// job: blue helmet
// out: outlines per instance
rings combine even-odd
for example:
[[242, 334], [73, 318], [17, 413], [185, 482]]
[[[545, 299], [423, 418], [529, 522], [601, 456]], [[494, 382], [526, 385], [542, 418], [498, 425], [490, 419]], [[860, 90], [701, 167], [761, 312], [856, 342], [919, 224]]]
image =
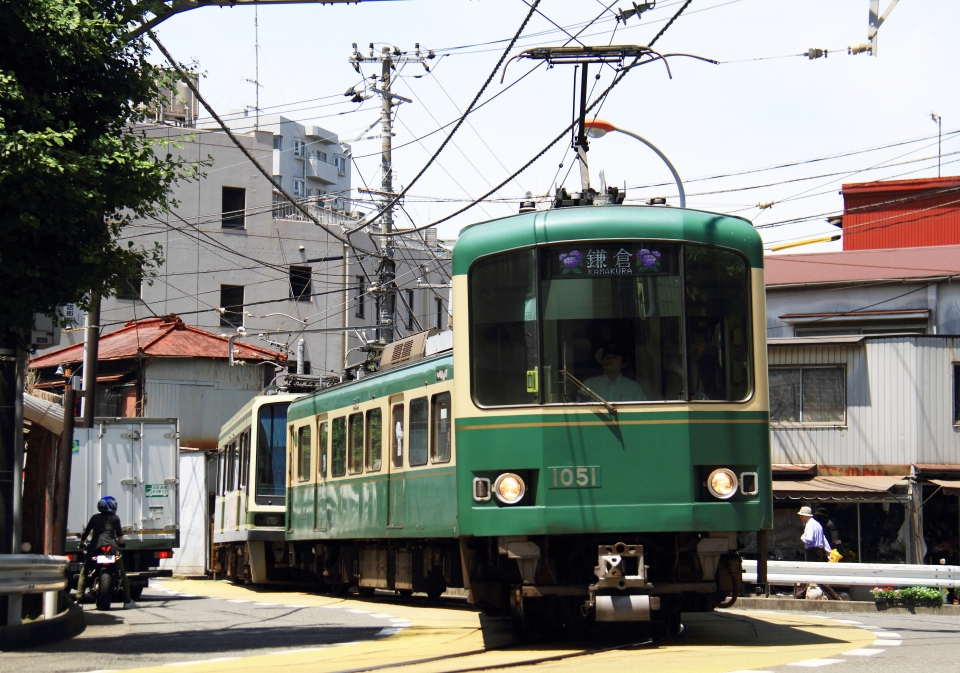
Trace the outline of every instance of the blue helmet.
[[113, 497], [108, 495], [104, 497], [98, 501], [97, 507], [100, 512], [108, 512], [106, 511], [117, 512], [117, 501]]

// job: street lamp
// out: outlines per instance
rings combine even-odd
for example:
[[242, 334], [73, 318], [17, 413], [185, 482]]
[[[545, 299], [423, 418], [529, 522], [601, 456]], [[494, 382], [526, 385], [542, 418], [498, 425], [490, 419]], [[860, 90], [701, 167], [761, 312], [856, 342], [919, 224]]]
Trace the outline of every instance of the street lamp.
[[665, 155], [655, 146], [644, 138], [632, 132], [617, 127], [609, 122], [594, 118], [596, 119], [584, 121], [587, 135], [592, 138], [600, 138], [610, 132], [619, 132], [629, 136], [643, 143], [657, 154], [668, 167], [674, 178], [679, 191], [680, 207], [686, 208], [685, 194], [681, 179], [673, 165]]

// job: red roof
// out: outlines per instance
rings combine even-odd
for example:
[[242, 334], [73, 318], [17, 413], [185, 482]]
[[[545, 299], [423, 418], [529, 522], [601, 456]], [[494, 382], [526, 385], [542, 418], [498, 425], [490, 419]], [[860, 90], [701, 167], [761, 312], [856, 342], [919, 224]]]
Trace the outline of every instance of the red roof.
[[772, 255], [765, 258], [765, 284], [771, 286], [822, 283], [845, 283], [881, 280], [920, 279], [960, 275], [960, 245], [916, 248], [854, 250], [796, 255]]
[[[228, 358], [227, 340], [215, 334], [187, 325], [176, 315], [127, 322], [122, 329], [102, 335], [99, 342], [98, 361], [133, 359], [139, 357], [177, 357]], [[83, 362], [83, 342], [50, 351], [46, 351], [30, 360], [29, 367], [40, 368]], [[286, 355], [261, 347], [234, 341], [234, 358], [245, 360], [286, 360]]]
[[841, 194], [845, 195], [852, 194], [883, 193], [888, 192], [898, 192], [905, 193], [925, 191], [951, 189], [960, 186], [960, 176], [948, 176], [946, 177], [899, 180], [886, 180], [858, 183], [847, 183], [842, 185]]

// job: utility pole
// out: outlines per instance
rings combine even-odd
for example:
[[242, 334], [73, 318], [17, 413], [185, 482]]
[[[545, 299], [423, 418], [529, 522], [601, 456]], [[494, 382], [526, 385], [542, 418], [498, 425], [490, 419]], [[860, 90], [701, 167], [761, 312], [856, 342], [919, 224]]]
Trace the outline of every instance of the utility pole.
[[382, 347], [393, 341], [396, 305], [394, 246], [392, 241], [393, 225], [393, 211], [392, 200], [395, 195], [393, 191], [392, 143], [393, 134], [392, 125], [393, 107], [401, 102], [412, 103], [410, 99], [392, 93], [392, 72], [399, 65], [410, 63], [419, 63], [429, 72], [426, 60], [434, 57], [432, 52], [422, 56], [417, 42], [414, 54], [403, 52], [398, 48], [383, 47], [378, 55], [371, 42], [369, 46], [369, 55], [363, 56], [354, 42], [350, 61], [355, 70], [361, 74], [360, 63], [380, 63], [379, 87], [376, 74], [370, 76], [371, 81], [362, 92], [352, 88], [344, 94], [357, 103], [377, 95], [381, 96], [381, 207], [383, 211], [380, 223], [379, 258], [376, 281], [371, 284], [370, 292], [375, 298], [377, 317], [377, 345]]
[[936, 112], [931, 112], [931, 118], [938, 126], [938, 177], [941, 177], [941, 152], [942, 130], [942, 119], [941, 115], [936, 114]]
[[259, 102], [259, 91], [261, 87], [259, 80], [259, 51], [258, 28], [258, 4], [254, 4], [255, 12], [254, 22], [255, 32], [255, 79], [245, 79], [246, 82], [252, 83], [255, 87], [255, 130], [259, 130], [259, 115], [260, 111]]

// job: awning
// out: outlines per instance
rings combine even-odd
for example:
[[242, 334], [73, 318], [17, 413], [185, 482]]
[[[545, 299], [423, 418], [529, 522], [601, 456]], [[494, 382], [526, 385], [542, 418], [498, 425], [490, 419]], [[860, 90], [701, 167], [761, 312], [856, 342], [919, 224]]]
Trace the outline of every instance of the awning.
[[799, 476], [807, 475], [812, 476], [816, 474], [817, 464], [772, 464], [771, 468], [774, 475], [784, 475], [791, 474]]
[[893, 486], [904, 481], [904, 476], [822, 476], [802, 481], [776, 480], [772, 482], [773, 494], [776, 499], [788, 499], [861, 500], [882, 499], [894, 496], [889, 491]]
[[931, 479], [930, 482], [943, 488], [944, 495], [960, 495], [960, 481], [956, 480], [943, 480]]

